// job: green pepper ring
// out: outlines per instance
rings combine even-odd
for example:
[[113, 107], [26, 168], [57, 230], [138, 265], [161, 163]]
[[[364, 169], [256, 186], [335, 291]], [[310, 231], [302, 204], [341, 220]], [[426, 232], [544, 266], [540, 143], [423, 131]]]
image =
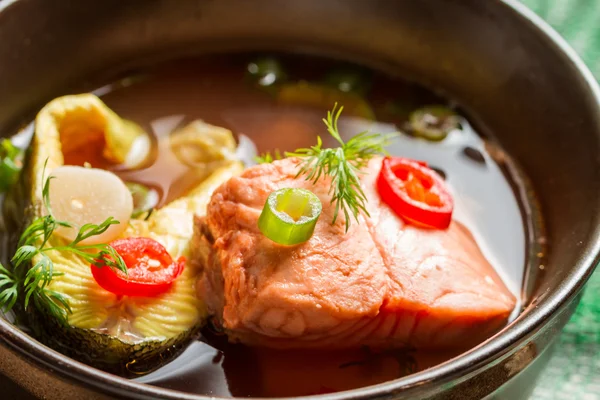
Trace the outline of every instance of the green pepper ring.
[[[284, 245], [295, 245], [308, 241], [313, 233], [318, 219], [322, 211], [322, 205], [320, 200], [315, 194], [308, 190], [296, 188], [283, 188], [273, 192], [268, 196], [258, 221], [258, 226], [260, 230], [266, 237], [275, 242]], [[297, 218], [292, 217], [290, 214], [297, 214]]]

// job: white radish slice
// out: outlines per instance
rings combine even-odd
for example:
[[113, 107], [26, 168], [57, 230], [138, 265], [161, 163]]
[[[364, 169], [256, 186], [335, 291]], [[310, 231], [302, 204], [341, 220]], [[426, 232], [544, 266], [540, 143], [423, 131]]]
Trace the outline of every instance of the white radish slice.
[[119, 224], [112, 225], [103, 233], [89, 238], [79, 243], [82, 244], [94, 244], [107, 243], [117, 238], [127, 228], [133, 209], [133, 200], [130, 192], [122, 180], [114, 174], [105, 170], [73, 166], [63, 166], [53, 169], [50, 175], [54, 178], [50, 180], [49, 200], [53, 216], [60, 221], [65, 221], [71, 224], [74, 228], [58, 227], [55, 233], [70, 241], [75, 239], [80, 227], [87, 223], [100, 224], [110, 217], [118, 220]]

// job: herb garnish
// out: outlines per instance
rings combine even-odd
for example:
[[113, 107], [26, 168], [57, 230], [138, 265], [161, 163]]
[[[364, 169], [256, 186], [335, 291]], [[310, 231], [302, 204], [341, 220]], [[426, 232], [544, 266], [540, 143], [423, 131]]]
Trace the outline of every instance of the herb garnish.
[[275, 160], [279, 160], [283, 159], [283, 157], [279, 150], [280, 149], [276, 149], [273, 156], [270, 152], [267, 152], [259, 156], [257, 156], [253, 159], [259, 164], [270, 163], [274, 161]]
[[22, 166], [23, 151], [17, 147], [8, 139], [3, 139], [0, 143], [0, 192], [6, 192], [16, 181]]
[[346, 143], [342, 140], [338, 128], [338, 120], [344, 107], [337, 109], [337, 102], [334, 107], [327, 115], [327, 119], [323, 119], [329, 133], [341, 146], [336, 148], [322, 148], [322, 141], [320, 137], [317, 138], [317, 145], [307, 148], [298, 149], [292, 153], [285, 153], [289, 157], [299, 157], [303, 159], [297, 176], [306, 175], [306, 179], [315, 183], [323, 176], [329, 176], [331, 180], [330, 193], [332, 197], [331, 202], [336, 204], [332, 224], [336, 222], [340, 209], [344, 213], [346, 221], [346, 233], [350, 226], [351, 213], [358, 224], [358, 216], [361, 211], [369, 216], [366, 206], [366, 197], [361, 187], [358, 175], [361, 169], [366, 166], [369, 160], [376, 155], [386, 153], [385, 148], [397, 134], [377, 134], [364, 131], [352, 137]]
[[[11, 271], [0, 264], [0, 308], [5, 312], [11, 311], [20, 295], [24, 297], [23, 305], [26, 310], [31, 303], [40, 311], [48, 313], [62, 323], [67, 323], [67, 314], [72, 312], [67, 300], [62, 294], [47, 288], [53, 278], [62, 274], [54, 271], [54, 263], [47, 253], [51, 251], [70, 252], [78, 256], [88, 263], [98, 267], [106, 266], [127, 273], [127, 268], [122, 258], [109, 244], [80, 245], [83, 240], [104, 233], [110, 226], [120, 222], [110, 217], [100, 224], [85, 224], [81, 226], [75, 239], [68, 244], [57, 246], [46, 246], [54, 230], [60, 227], [73, 227], [69, 222], [57, 220], [53, 215], [49, 199], [50, 182], [53, 176], [46, 178], [42, 191], [43, 202], [48, 214], [37, 218], [25, 229], [19, 240], [17, 249], [11, 261], [13, 267]], [[33, 263], [29, 269], [26, 268], [29, 263]]]

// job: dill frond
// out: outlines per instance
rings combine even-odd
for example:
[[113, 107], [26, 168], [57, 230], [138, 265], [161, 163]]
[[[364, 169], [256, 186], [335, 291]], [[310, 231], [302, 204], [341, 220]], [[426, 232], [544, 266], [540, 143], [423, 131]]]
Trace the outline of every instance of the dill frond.
[[302, 159], [297, 176], [305, 175], [307, 180], [315, 183], [324, 176], [331, 177], [331, 186], [330, 190], [331, 202], [335, 204], [335, 209], [332, 224], [336, 222], [340, 212], [344, 214], [346, 222], [346, 233], [351, 225], [352, 216], [357, 223], [360, 211], [369, 216], [366, 206], [366, 197], [361, 186], [359, 177], [361, 170], [371, 158], [379, 154], [386, 154], [386, 148], [397, 133], [383, 134], [361, 132], [345, 142], [340, 135], [338, 127], [338, 121], [343, 109], [335, 104], [333, 109], [327, 113], [327, 118], [323, 120], [330, 135], [341, 145], [335, 148], [323, 148], [321, 136], [317, 138], [317, 144], [309, 148], [298, 149], [294, 152], [285, 153], [287, 157], [298, 157]]

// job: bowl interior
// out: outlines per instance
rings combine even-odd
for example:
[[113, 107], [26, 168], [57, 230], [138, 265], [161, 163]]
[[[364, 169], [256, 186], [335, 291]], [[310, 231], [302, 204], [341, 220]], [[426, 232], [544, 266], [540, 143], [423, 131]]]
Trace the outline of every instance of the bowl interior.
[[[97, 87], [119, 74], [135, 70], [156, 61], [191, 54], [240, 50], [280, 50], [318, 53], [354, 60], [396, 74], [401, 74], [449, 94], [465, 106], [471, 117], [495, 136], [529, 178], [540, 203], [547, 236], [542, 239], [549, 248], [543, 271], [532, 271], [525, 289], [529, 303], [521, 316], [493, 340], [476, 349], [440, 373], [456, 373], [514, 343], [552, 313], [568, 297], [572, 296], [591, 272], [598, 250], [600, 174], [600, 116], [598, 91], [589, 73], [554, 34], [545, 34], [520, 11], [521, 5], [500, 1], [390, 1], [378, 0], [345, 2], [340, 0], [291, 2], [280, 0], [246, 2], [239, 0], [170, 2], [166, 0], [105, 1], [89, 3], [64, 1], [22, 0], [0, 4], [0, 37], [4, 38], [0, 53], [0, 133], [7, 135], [29, 120], [44, 103], [58, 95]], [[29, 341], [27, 351], [53, 364], [58, 356]], [[92, 381], [97, 373], [76, 363], [69, 367], [70, 372]], [[14, 339], [19, 335], [0, 320], [0, 331]], [[393, 382], [396, 388], [411, 381]], [[412, 384], [423, 377], [414, 376]]]

